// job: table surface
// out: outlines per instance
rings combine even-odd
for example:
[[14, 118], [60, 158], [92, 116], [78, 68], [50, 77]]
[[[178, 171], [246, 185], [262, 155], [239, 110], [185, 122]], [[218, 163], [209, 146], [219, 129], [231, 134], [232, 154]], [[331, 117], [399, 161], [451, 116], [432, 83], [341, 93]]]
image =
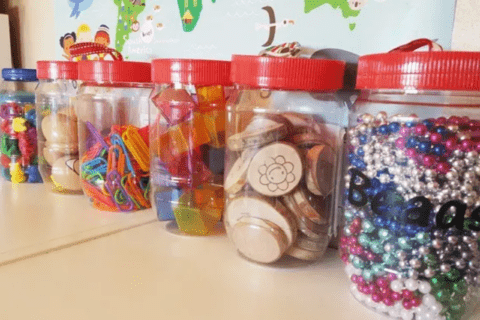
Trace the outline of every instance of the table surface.
[[[152, 210], [131, 214], [117, 214], [98, 212], [90, 208], [87, 199], [80, 197], [51, 195], [37, 185], [22, 185], [13, 191], [8, 183], [0, 186], [0, 251], [4, 256], [17, 257], [14, 261], [8, 260], [0, 265], [0, 319], [157, 319], [273, 319], [277, 320], [308, 319], [384, 319], [363, 307], [350, 294], [348, 280], [336, 251], [329, 249], [324, 260], [309, 264], [293, 259], [286, 259], [273, 266], [255, 264], [240, 257], [220, 226], [215, 235], [207, 237], [196, 237], [179, 234], [173, 222], [157, 222]], [[480, 319], [479, 311], [472, 319]]]

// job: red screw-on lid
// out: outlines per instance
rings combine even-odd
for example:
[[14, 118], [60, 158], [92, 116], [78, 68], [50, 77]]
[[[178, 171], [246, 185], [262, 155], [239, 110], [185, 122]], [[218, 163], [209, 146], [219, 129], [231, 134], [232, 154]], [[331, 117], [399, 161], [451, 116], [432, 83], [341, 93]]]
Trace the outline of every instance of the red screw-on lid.
[[141, 83], [147, 83], [151, 82], [151, 64], [142, 62], [118, 61], [107, 61], [82, 61], [78, 62], [78, 78], [83, 81], [104, 82], [118, 82]]
[[232, 82], [240, 84], [258, 88], [312, 91], [335, 91], [342, 88], [345, 68], [345, 62], [333, 60], [295, 58], [286, 58], [255, 56], [234, 55], [232, 59]]
[[64, 61], [37, 61], [37, 79], [59, 79], [78, 80], [78, 66], [76, 62]]
[[428, 90], [475, 91], [480, 90], [480, 52], [450, 52], [444, 51], [410, 52], [427, 44], [433, 50], [432, 42], [427, 39], [419, 39], [393, 50], [388, 53], [368, 55], [359, 58], [358, 73], [356, 85], [357, 89], [405, 89]]
[[206, 86], [211, 85], [231, 86], [230, 75], [230, 69], [231, 63], [228, 61], [204, 60], [180, 59], [157, 59], [152, 62], [152, 78], [154, 83], [178, 83]]

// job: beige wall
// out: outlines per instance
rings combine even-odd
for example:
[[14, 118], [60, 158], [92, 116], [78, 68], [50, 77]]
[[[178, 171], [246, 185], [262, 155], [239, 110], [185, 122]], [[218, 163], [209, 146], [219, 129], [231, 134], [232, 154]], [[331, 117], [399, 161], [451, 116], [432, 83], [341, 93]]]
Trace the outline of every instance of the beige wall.
[[[57, 40], [55, 36], [53, 6], [54, 0], [3, 0], [8, 2], [8, 13], [10, 14], [12, 34], [12, 47], [14, 54], [14, 63], [16, 67], [35, 67], [36, 60], [51, 59], [55, 57], [55, 45], [57, 45]], [[455, 27], [453, 35], [453, 48], [457, 50], [480, 50], [480, 25], [477, 20], [480, 15], [480, 0], [457, 0], [457, 7], [455, 23]], [[43, 3], [40, 9], [39, 3]]]
[[11, 20], [12, 50], [14, 55], [13, 59], [15, 67], [35, 68], [37, 60], [55, 59], [55, 45], [57, 42], [55, 35], [54, 22], [54, 0], [6, 0], [8, 3], [8, 12]]

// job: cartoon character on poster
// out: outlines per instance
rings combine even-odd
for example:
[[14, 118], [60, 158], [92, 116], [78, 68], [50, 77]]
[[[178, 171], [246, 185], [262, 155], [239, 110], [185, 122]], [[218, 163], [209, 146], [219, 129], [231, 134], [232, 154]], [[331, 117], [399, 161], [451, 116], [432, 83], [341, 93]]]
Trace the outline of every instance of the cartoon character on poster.
[[78, 27], [77, 32], [77, 43], [92, 42], [93, 40], [91, 29], [89, 25], [87, 24], [82, 24]]
[[269, 23], [265, 24], [259, 23], [256, 24], [256, 31], [263, 29], [269, 31], [269, 35], [267, 41], [263, 45], [263, 47], [268, 47], [274, 42], [276, 33], [278, 28], [284, 28], [295, 24], [295, 21], [290, 19], [285, 19], [279, 22], [276, 21], [274, 9], [270, 6], [266, 6], [261, 9], [267, 11], [269, 19]]
[[70, 18], [74, 18], [72, 17], [78, 18], [81, 12], [86, 10], [92, 5], [93, 1], [94, 0], [68, 0], [68, 3], [69, 5], [72, 9], [72, 11], [70, 15]]
[[[107, 49], [111, 43], [111, 39], [109, 34], [110, 30], [108, 26], [104, 24], [101, 24], [95, 34], [95, 37], [93, 38], [91, 29], [89, 25], [85, 24], [81, 24], [78, 28], [76, 33], [74, 32], [68, 33], [60, 38], [60, 44], [64, 52], [63, 57], [69, 60], [75, 61], [94, 60], [104, 60], [106, 54], [102, 53], [93, 52], [90, 54], [86, 53], [76, 57], [72, 58], [70, 52], [70, 48], [75, 45], [81, 44], [85, 44], [85, 48], [86, 47], [93, 43]], [[96, 50], [98, 51], [98, 46]]]
[[[96, 33], [95, 38], [95, 43], [101, 44], [105, 46], [105, 47], [109, 47], [110, 44], [109, 27], [103, 24], [102, 23]], [[100, 60], [104, 60], [105, 54], [101, 53], [97, 55]]]
[[153, 41], [154, 35], [153, 16], [149, 15], [141, 28], [141, 37], [143, 42], [146, 43], [150, 43]]
[[60, 45], [62, 48], [64, 52], [65, 53], [61, 55], [68, 60], [70, 60], [70, 47], [76, 43], [76, 33], [74, 32], [70, 32], [72, 33], [67, 33], [63, 36], [60, 39]]

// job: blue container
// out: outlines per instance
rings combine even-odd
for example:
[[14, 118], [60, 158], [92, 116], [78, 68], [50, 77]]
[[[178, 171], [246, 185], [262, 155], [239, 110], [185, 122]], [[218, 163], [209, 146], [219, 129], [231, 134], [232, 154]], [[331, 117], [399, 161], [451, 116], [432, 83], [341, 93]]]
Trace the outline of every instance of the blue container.
[[43, 181], [38, 174], [37, 139], [35, 105], [35, 96], [34, 92], [37, 85], [36, 69], [2, 69], [2, 76], [3, 80], [0, 87], [0, 163], [2, 170], [2, 176], [8, 180], [16, 183], [29, 182], [34, 183]]

